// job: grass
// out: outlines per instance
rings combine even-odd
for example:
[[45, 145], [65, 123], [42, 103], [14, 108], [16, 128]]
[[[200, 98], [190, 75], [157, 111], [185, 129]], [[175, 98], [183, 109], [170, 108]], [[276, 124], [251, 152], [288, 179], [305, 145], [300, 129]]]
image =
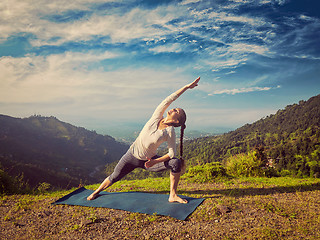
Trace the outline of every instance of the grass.
[[[0, 232], [0, 238], [14, 234], [18, 237], [12, 239], [26, 238], [39, 239], [58, 239], [67, 235], [73, 239], [86, 238], [87, 234], [91, 237], [100, 237], [120, 239], [164, 239], [168, 236], [172, 239], [298, 239], [320, 239], [320, 179], [308, 178], [299, 179], [288, 177], [271, 178], [257, 177], [244, 177], [242, 178], [220, 179], [214, 182], [204, 183], [192, 183], [182, 180], [178, 190], [180, 194], [192, 197], [205, 197], [206, 199], [185, 222], [162, 216], [156, 214], [148, 215], [109, 209], [63, 206], [51, 206], [52, 202], [74, 190], [49, 192], [37, 195], [13, 195], [9, 196], [1, 195], [0, 200], [0, 221], [2, 228]], [[124, 180], [112, 185], [108, 191], [139, 191], [169, 194], [169, 178], [154, 178], [141, 180]], [[224, 205], [231, 209], [231, 213], [224, 213], [220, 211], [218, 205]], [[90, 189], [96, 189], [100, 184], [85, 186]]]

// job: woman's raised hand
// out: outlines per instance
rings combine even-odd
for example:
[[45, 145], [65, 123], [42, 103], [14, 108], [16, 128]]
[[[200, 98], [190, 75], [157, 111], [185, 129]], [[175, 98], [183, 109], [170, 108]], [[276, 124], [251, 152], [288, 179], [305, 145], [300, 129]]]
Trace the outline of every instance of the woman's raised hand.
[[198, 86], [198, 82], [200, 81], [200, 77], [199, 76], [196, 80], [186, 86], [190, 89], [192, 89], [197, 86]]
[[175, 93], [179, 96], [184, 93], [187, 89], [192, 89], [197, 86], [198, 86], [198, 82], [200, 81], [200, 77], [199, 76], [196, 80], [191, 83], [187, 85], [186, 85], [180, 89], [175, 92]]

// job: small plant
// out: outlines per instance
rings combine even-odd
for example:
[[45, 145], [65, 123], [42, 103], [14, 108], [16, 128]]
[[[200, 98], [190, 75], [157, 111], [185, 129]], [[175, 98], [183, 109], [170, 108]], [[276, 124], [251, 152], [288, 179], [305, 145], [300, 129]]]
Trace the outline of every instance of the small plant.
[[7, 215], [4, 217], [4, 221], [9, 221], [13, 218], [11, 216]]
[[47, 191], [51, 188], [51, 184], [44, 182], [40, 184], [37, 189], [40, 193], [43, 193]]
[[87, 219], [91, 221], [91, 223], [95, 223], [98, 219], [98, 217], [94, 211], [92, 210], [90, 213], [90, 215]]
[[80, 225], [76, 224], [72, 226], [72, 230], [76, 230], [80, 229]]
[[150, 217], [149, 215], [147, 219], [149, 220], [147, 221], [153, 222], [157, 220], [158, 220], [159, 216], [158, 217], [157, 213], [153, 213]]
[[136, 220], [137, 221], [142, 219], [142, 215], [140, 213], [134, 212], [132, 214], [131, 212], [127, 218], [130, 220]]

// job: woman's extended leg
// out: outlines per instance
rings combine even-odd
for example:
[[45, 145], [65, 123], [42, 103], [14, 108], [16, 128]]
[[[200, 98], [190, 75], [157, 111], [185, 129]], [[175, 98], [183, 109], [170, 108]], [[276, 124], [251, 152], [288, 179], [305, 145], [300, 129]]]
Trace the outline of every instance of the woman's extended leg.
[[172, 202], [187, 203], [189, 202], [185, 199], [180, 198], [177, 194], [177, 189], [181, 173], [173, 173], [171, 170], [170, 175], [170, 193], [169, 200], [167, 201]]
[[110, 182], [109, 177], [107, 177], [101, 184], [91, 195], [87, 197], [87, 200], [92, 200], [96, 198], [99, 194], [102, 191], [112, 185], [111, 180]]
[[122, 156], [122, 157], [116, 166], [112, 174], [103, 181], [96, 191], [91, 194], [91, 195], [87, 197], [87, 200], [92, 200], [96, 198], [99, 194], [100, 192], [104, 190], [110, 186], [114, 183], [118, 181], [126, 175], [135, 169], [135, 168], [143, 166], [143, 162], [133, 157], [129, 149], [126, 154]]

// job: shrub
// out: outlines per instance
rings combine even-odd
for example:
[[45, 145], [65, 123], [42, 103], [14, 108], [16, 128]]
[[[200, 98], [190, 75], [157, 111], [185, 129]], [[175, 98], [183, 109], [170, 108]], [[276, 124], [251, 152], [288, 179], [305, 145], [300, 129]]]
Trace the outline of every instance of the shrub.
[[211, 181], [217, 178], [226, 177], [227, 177], [226, 170], [220, 162], [210, 162], [212, 163], [208, 163], [201, 165], [190, 167], [188, 169], [187, 173], [183, 175], [183, 178], [193, 182], [197, 182], [202, 183]]
[[11, 193], [15, 192], [15, 179], [10, 176], [4, 171], [1, 168], [0, 170], [0, 193]]
[[24, 177], [23, 173], [17, 176], [10, 176], [3, 168], [1, 164], [0, 165], [0, 194], [16, 194], [32, 192], [28, 184], [24, 181]]
[[225, 162], [226, 169], [228, 174], [238, 177], [242, 176], [247, 177], [258, 177], [267, 176], [269, 177], [278, 175], [275, 173], [277, 172], [265, 166], [264, 162], [257, 156], [257, 152], [256, 151], [252, 151], [245, 154], [240, 154], [227, 158]]
[[47, 191], [51, 188], [51, 184], [44, 182], [42, 182], [38, 187], [38, 189], [37, 187], [38, 192], [43, 193]]
[[285, 169], [283, 169], [282, 171], [281, 169], [280, 176], [285, 177], [289, 176], [293, 176], [295, 174], [292, 174], [289, 170]]
[[24, 182], [24, 178], [23, 174], [19, 175], [20, 176], [13, 177], [7, 174], [0, 166], [0, 193], [5, 194], [12, 194], [25, 193], [30, 192], [30, 188], [28, 184]]

